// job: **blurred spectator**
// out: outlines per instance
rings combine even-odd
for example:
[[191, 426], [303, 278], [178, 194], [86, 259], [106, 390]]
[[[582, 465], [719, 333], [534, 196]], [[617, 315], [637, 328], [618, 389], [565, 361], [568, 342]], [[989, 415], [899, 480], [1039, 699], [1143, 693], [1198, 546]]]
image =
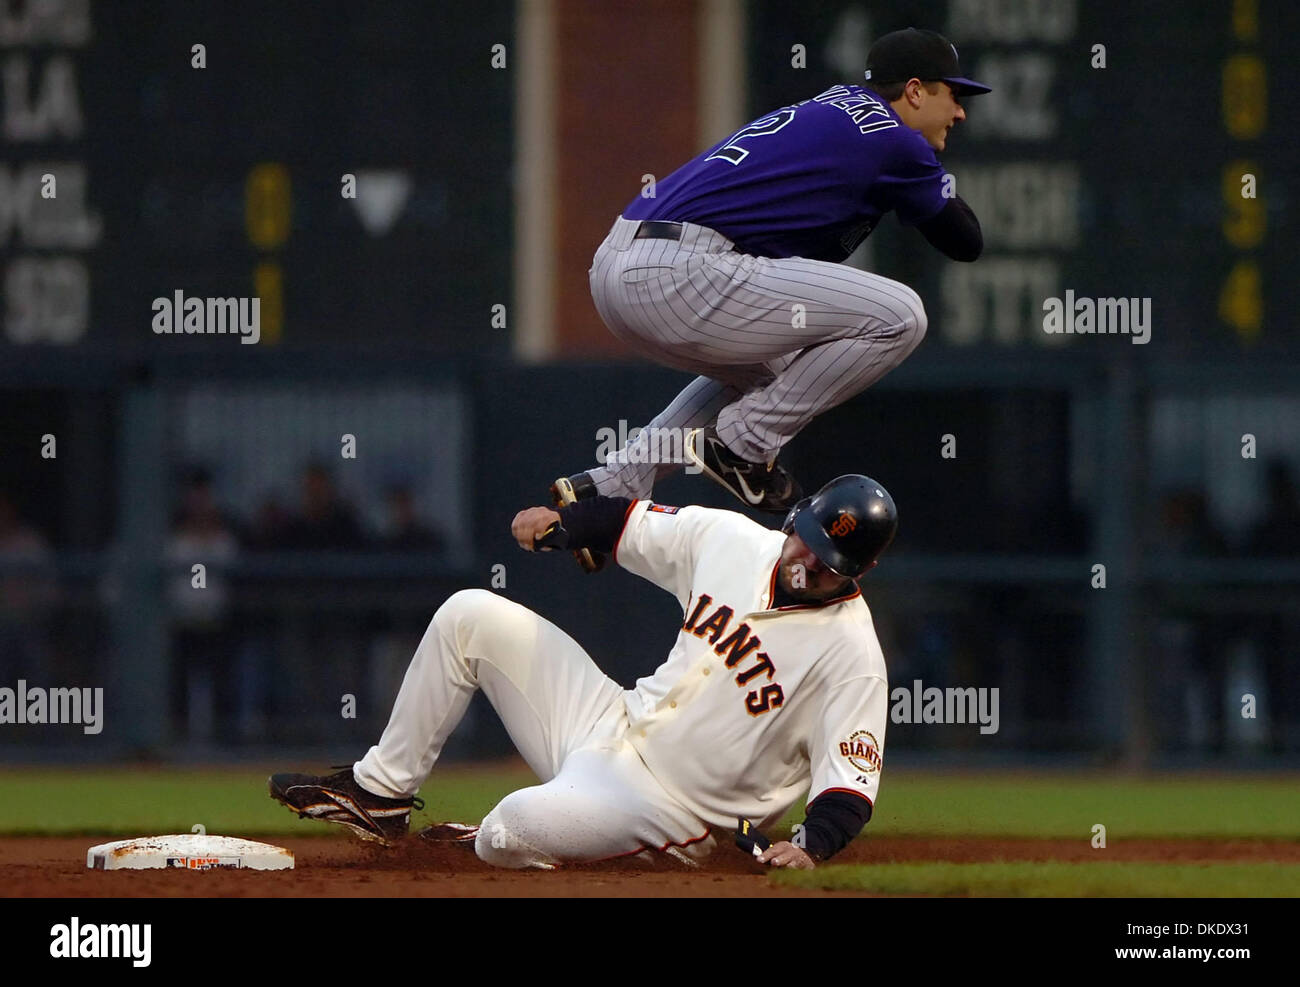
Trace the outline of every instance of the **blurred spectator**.
[[[354, 593], [356, 582], [303, 577], [278, 581], [274, 589], [302, 602], [292, 608], [282, 607], [276, 617], [275, 628], [262, 628], [250, 654], [274, 654], [273, 678], [266, 683], [272, 716], [285, 721], [286, 737], [296, 736], [293, 730], [313, 731], [312, 717], [332, 717], [337, 723], [339, 695], [360, 692], [357, 671], [358, 656], [365, 654], [365, 628], [354, 610], [315, 602], [332, 592]], [[328, 468], [318, 460], [305, 465], [301, 478], [301, 501], [298, 509], [277, 533], [272, 519], [268, 549], [287, 551], [360, 551], [369, 546], [354, 507], [343, 499]]]
[[274, 547], [293, 550], [357, 550], [366, 547], [366, 540], [352, 505], [342, 500], [328, 470], [322, 464], [313, 462], [306, 466], [302, 479], [302, 497], [301, 512], [290, 519], [284, 530], [282, 542]]
[[[163, 550], [168, 569], [167, 582], [172, 621], [172, 653], [173, 657], [172, 712], [184, 725], [184, 733], [191, 742], [207, 743], [214, 739], [218, 713], [228, 714], [238, 700], [230, 673], [231, 634], [226, 616], [230, 605], [230, 582], [225, 570], [240, 552], [235, 534], [216, 503], [210, 474], [204, 469], [193, 469], [183, 480], [181, 502]], [[192, 568], [203, 564], [202, 581]]]
[[[229, 599], [229, 583], [223, 571], [238, 555], [238, 544], [232, 526], [223, 516], [216, 503], [210, 476], [205, 470], [197, 469], [189, 473], [184, 482], [181, 505], [174, 518], [164, 551], [169, 567], [169, 599], [178, 622], [193, 625], [211, 625], [222, 621]], [[191, 567], [196, 564], [205, 565], [204, 588], [194, 587]]]
[[43, 622], [57, 598], [58, 590], [52, 554], [48, 544], [40, 532], [21, 519], [17, 507], [5, 492], [0, 491], [0, 673], [5, 684], [11, 685], [16, 678], [24, 677], [38, 681], [47, 675], [49, 651]]
[[419, 551], [436, 552], [445, 549], [445, 541], [436, 531], [424, 525], [417, 516], [412, 493], [409, 487], [401, 485], [390, 488], [387, 501], [388, 507], [387, 530], [382, 542], [385, 548], [395, 551]]
[[285, 508], [277, 495], [273, 493], [265, 498], [260, 505], [252, 522], [249, 526], [244, 541], [251, 550], [268, 550], [283, 545], [287, 537], [286, 532], [291, 520], [289, 511]]
[[56, 592], [52, 554], [43, 535], [20, 517], [16, 506], [5, 492], [0, 491], [0, 613], [11, 615], [28, 614], [51, 603]]
[[1248, 554], [1271, 557], [1300, 556], [1300, 501], [1289, 465], [1284, 460], [1273, 460], [1266, 466], [1266, 507], [1262, 518], [1252, 531], [1248, 541]]
[[[1235, 649], [1245, 673], [1239, 677], [1242, 683], [1225, 699], [1236, 706], [1244, 692], [1256, 694], [1256, 716], [1275, 753], [1289, 752], [1300, 746], [1300, 692], [1295, 685], [1300, 679], [1300, 607], [1296, 607], [1294, 590], [1272, 613], [1261, 613], [1251, 618], [1243, 629], [1243, 640], [1236, 643]], [[1266, 467], [1266, 504], [1263, 516], [1252, 530], [1247, 541], [1247, 552], [1255, 558], [1300, 558], [1300, 502], [1290, 466], [1284, 460], [1272, 460]], [[1245, 732], [1253, 725], [1236, 716], [1232, 721], [1238, 732]]]
[[1227, 541], [1215, 527], [1210, 517], [1207, 500], [1203, 490], [1183, 489], [1171, 492], [1162, 500], [1155, 547], [1157, 551], [1188, 556], [1223, 556], [1227, 550]]
[[[1152, 657], [1145, 680], [1144, 701], [1157, 741], [1167, 752], [1181, 754], [1222, 748], [1221, 701], [1225, 673], [1223, 620], [1205, 612], [1194, 589], [1169, 584], [1158, 590], [1154, 610]], [[1227, 539], [1213, 524], [1204, 492], [1193, 487], [1169, 491], [1159, 503], [1158, 522], [1152, 538], [1153, 555], [1191, 558], [1221, 557], [1227, 553]]]

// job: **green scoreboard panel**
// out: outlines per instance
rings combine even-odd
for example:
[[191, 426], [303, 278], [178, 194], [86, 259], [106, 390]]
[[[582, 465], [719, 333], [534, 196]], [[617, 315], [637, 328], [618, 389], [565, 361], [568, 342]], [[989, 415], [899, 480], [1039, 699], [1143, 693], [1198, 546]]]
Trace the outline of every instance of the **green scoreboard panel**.
[[809, 9], [763, 0], [752, 9], [749, 77], [754, 114], [808, 97], [835, 82], [860, 81], [870, 41], [889, 31], [915, 25], [940, 30], [957, 45], [965, 74], [993, 86], [993, 93], [967, 99], [968, 119], [953, 131], [941, 160], [984, 225], [986, 252], [976, 264], [952, 263], [893, 221], [881, 224], [856, 261], [919, 289], [931, 314], [930, 345], [1059, 346], [1086, 341], [1043, 332], [1044, 299], [1067, 297], [1151, 299], [1151, 345], [1193, 352], [1243, 348], [1296, 349], [1300, 341], [1294, 317], [1300, 290], [1286, 266], [1297, 240], [1295, 195], [1300, 157], [1288, 95], [1300, 78], [1295, 58], [1281, 50], [1300, 24], [1300, 6], [1275, 0], [1156, 1], [1136, 4], [1099, 0], [956, 0], [925, 7], [883, 3], [828, 2]]
[[491, 306], [510, 297], [512, 73], [491, 68], [491, 47], [513, 42], [514, 4], [364, 3], [318, 0], [192, 2], [52, 0], [0, 5], [0, 54], [5, 153], [0, 178], [1, 339], [20, 344], [154, 344], [151, 300], [174, 296], [260, 298], [262, 344], [340, 342], [423, 344], [442, 350], [506, 350], [506, 335], [488, 330]]

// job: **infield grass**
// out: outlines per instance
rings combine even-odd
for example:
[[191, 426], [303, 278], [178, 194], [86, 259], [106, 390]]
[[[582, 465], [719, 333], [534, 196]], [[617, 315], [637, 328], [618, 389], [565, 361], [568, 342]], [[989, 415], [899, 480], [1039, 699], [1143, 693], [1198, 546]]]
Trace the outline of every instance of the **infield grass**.
[[891, 835], [947, 837], [982, 836], [1056, 838], [1086, 838], [1094, 824], [1105, 824], [1109, 838], [1210, 838], [1300, 839], [1300, 779], [1293, 775], [1263, 776], [1221, 775], [1123, 777], [1101, 772], [1043, 774], [1026, 772], [991, 774], [897, 774], [882, 780], [878, 813], [867, 828]]
[[894, 895], [1001, 897], [1143, 897], [1172, 898], [1195, 897], [1300, 897], [1300, 865], [1268, 863], [1217, 863], [1213, 864], [1024, 862], [961, 863], [926, 862], [865, 865], [827, 865], [812, 871], [776, 871], [769, 879], [785, 886]]
[[[898, 772], [884, 781], [877, 811], [865, 835], [1089, 839], [1093, 824], [1104, 823], [1109, 838], [1182, 838], [1300, 840], [1300, 780], [1293, 776], [1118, 777], [1102, 773], [963, 773]], [[311, 765], [284, 764], [271, 769], [245, 767], [195, 768], [117, 766], [98, 769], [0, 768], [0, 833], [10, 835], [138, 835], [185, 832], [201, 822], [209, 832], [252, 836], [337, 834], [336, 828], [300, 820], [266, 796], [266, 779], [271, 770], [312, 769]], [[505, 793], [536, 783], [533, 774], [518, 761], [437, 770], [420, 792], [428, 807], [412, 820], [415, 828], [429, 821], [479, 821]], [[787, 826], [802, 818], [802, 803], [786, 819]]]
[[[195, 824], [202, 824], [209, 833], [252, 837], [291, 836], [339, 836], [339, 827], [302, 820], [268, 796], [266, 782], [270, 773], [285, 770], [323, 770], [318, 766], [289, 764], [266, 769], [246, 768], [166, 769], [117, 767], [97, 771], [23, 768], [0, 770], [0, 835], [91, 835], [132, 836], [190, 832]], [[428, 808], [412, 817], [413, 830], [432, 820], [478, 822], [506, 793], [537, 782], [527, 767], [494, 765], [479, 769], [453, 768], [431, 779], [420, 792]]]

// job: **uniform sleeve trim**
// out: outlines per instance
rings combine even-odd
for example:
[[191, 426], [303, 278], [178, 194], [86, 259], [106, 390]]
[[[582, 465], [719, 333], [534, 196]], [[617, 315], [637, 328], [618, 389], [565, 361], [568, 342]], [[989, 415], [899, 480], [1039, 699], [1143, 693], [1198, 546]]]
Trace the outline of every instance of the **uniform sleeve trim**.
[[811, 808], [814, 803], [824, 795], [834, 792], [841, 792], [857, 796], [863, 799], [874, 811], [874, 804], [870, 798], [861, 792], [854, 789], [838, 787], [833, 787], [822, 791], [813, 799], [807, 803], [807, 808]]
[[618, 558], [618, 551], [623, 535], [626, 531], [628, 520], [632, 512], [640, 502], [639, 500], [633, 500], [627, 509], [624, 516], [623, 525], [618, 537], [615, 542], [613, 554], [614, 560], [616, 564], [620, 564]]

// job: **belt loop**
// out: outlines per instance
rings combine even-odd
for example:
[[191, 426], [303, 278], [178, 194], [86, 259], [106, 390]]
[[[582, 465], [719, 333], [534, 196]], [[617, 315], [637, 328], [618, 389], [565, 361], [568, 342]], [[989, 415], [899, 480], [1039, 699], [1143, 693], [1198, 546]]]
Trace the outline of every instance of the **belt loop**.
[[612, 238], [610, 246], [619, 251], [627, 250], [634, 241], [635, 234], [639, 226], [639, 221], [626, 219], [621, 216], [616, 220], [611, 233]]

